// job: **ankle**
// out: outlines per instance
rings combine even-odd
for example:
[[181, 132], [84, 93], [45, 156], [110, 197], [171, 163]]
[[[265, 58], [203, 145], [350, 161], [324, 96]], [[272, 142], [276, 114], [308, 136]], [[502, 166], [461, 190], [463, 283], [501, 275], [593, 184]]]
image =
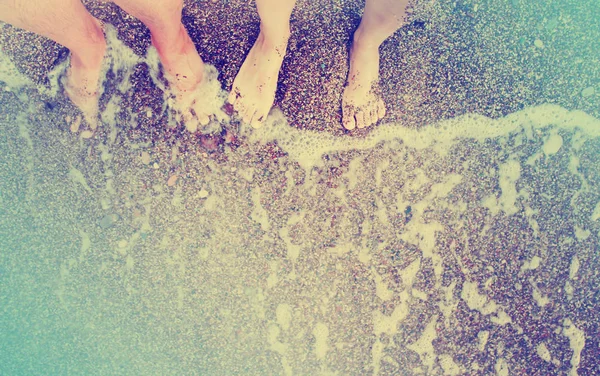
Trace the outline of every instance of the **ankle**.
[[99, 21], [92, 19], [92, 21], [87, 29], [84, 41], [76, 45], [68, 46], [71, 54], [71, 63], [75, 68], [90, 69], [96, 69], [100, 66], [106, 52], [107, 44], [101, 27]]
[[92, 22], [89, 24], [91, 25], [88, 34], [90, 42], [89, 43], [106, 47], [106, 41], [102, 25], [102, 22], [97, 19], [92, 17]]
[[191, 41], [183, 24], [180, 24], [178, 28], [176, 28], [174, 32], [166, 33], [161, 30], [151, 30], [151, 36], [152, 44], [157, 50], [161, 57], [179, 56], [187, 53], [193, 44]]
[[353, 38], [352, 49], [363, 50], [371, 50], [378, 51], [380, 46], [386, 38], [379, 37], [373, 33], [367, 32], [360, 27], [354, 32]]
[[[286, 48], [291, 34], [290, 30], [289, 23], [276, 27], [270, 27], [268, 28], [261, 24], [260, 32], [256, 42], [265, 50], [268, 50]], [[285, 53], [285, 50], [282, 52]]]
[[93, 45], [87, 45], [83, 48], [75, 49], [70, 49], [71, 55], [71, 66], [77, 69], [98, 69], [102, 63], [105, 55], [106, 49], [106, 42], [102, 40]]

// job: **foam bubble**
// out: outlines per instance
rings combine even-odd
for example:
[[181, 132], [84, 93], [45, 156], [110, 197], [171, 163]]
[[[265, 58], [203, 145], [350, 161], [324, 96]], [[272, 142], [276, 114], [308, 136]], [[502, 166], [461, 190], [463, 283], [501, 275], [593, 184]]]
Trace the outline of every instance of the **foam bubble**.
[[19, 71], [14, 63], [0, 50], [0, 81], [5, 83], [8, 90], [18, 90], [24, 87], [32, 85], [32, 82], [23, 74]]

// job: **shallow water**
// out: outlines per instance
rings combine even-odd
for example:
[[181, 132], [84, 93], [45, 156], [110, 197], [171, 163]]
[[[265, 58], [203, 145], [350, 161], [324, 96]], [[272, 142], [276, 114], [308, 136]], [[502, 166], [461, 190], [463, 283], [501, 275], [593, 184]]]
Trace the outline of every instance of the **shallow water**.
[[[123, 119], [119, 94], [130, 90], [128, 71], [140, 61], [115, 42], [113, 71], [119, 82], [107, 96], [100, 129], [91, 135], [73, 127], [78, 115], [67, 111], [54, 90], [35, 90], [17, 72], [3, 73], [0, 98], [0, 250], [0, 374], [286, 375], [539, 374], [594, 374], [598, 368], [598, 252], [600, 232], [600, 119], [549, 104], [528, 108], [496, 120], [473, 114], [415, 129], [395, 124], [382, 125], [365, 137], [338, 137], [290, 128], [281, 114], [275, 110], [263, 129], [244, 129], [222, 112], [210, 131], [223, 126], [239, 136], [231, 142], [179, 132], [138, 137], [134, 131], [144, 111]], [[213, 104], [218, 110], [223, 97], [213, 76]]]

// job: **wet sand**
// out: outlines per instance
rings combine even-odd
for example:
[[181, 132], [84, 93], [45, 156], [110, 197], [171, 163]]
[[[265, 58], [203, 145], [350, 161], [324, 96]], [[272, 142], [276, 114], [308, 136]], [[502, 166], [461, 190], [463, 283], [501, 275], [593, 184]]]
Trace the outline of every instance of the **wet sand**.
[[[340, 129], [338, 105], [345, 74], [347, 44], [361, 4], [301, 1], [293, 16], [294, 35], [276, 99], [282, 110], [263, 130], [241, 131], [237, 121], [223, 124], [235, 137], [195, 135], [165, 126], [161, 91], [150, 78], [148, 64], [135, 64], [131, 76], [111, 71], [102, 104], [108, 119], [90, 139], [70, 130], [78, 111], [60, 96], [53, 98], [29, 86], [19, 90], [0, 85], [0, 152], [5, 163], [0, 164], [0, 323], [5, 340], [0, 342], [0, 373], [220, 375], [243, 374], [438, 375], [442, 374], [509, 375], [597, 374], [599, 369], [600, 168], [597, 50], [589, 40], [600, 32], [590, 28], [596, 10], [593, 3], [565, 2], [542, 8], [516, 1], [504, 2], [437, 3], [426, 13], [415, 12], [414, 20], [382, 47], [384, 92], [391, 111], [385, 122], [398, 121], [346, 136]], [[228, 88], [257, 31], [256, 15], [245, 1], [190, 4], [184, 17], [203, 58], [218, 67], [223, 88]], [[1, 38], [3, 48], [27, 76], [41, 83], [63, 50], [51, 43], [5, 26]], [[146, 29], [108, 4], [88, 3], [94, 14], [115, 26], [124, 42], [141, 56], [150, 43]], [[132, 84], [124, 93], [115, 88], [123, 78]]]

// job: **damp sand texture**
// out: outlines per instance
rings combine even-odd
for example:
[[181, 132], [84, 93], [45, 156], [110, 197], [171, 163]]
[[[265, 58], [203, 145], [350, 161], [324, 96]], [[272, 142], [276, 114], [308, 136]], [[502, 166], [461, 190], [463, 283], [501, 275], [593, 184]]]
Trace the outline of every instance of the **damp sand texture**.
[[[113, 25], [114, 64], [108, 69], [100, 125], [93, 133], [52, 82], [37, 81], [55, 66], [22, 56], [51, 56], [59, 50], [47, 41], [28, 51], [25, 42], [39, 40], [4, 26], [0, 82], [0, 374], [199, 375], [591, 375], [599, 373], [600, 144], [598, 58], [591, 41], [600, 33], [585, 22], [596, 12], [592, 2], [552, 4], [542, 10], [520, 2], [436, 2], [421, 21], [400, 31], [382, 50], [384, 86], [391, 114], [381, 125], [359, 134], [343, 134], [333, 108], [318, 106], [322, 75], [339, 76], [343, 66], [307, 65], [312, 82], [294, 68], [300, 51], [306, 56], [320, 48], [306, 36], [322, 35], [322, 29], [303, 28], [313, 15], [343, 14], [336, 19], [342, 25], [330, 42], [344, 52], [360, 3], [299, 2], [293, 21], [298, 39], [282, 74], [278, 106], [262, 129], [249, 129], [222, 112], [207, 133], [189, 134], [166, 109], [154, 58], [135, 42], [149, 39], [134, 23], [129, 40], [123, 31], [127, 26], [109, 4], [88, 4], [94, 13]], [[222, 48], [236, 62], [244, 51], [231, 52], [226, 42], [215, 40], [203, 56], [217, 66], [210, 76], [214, 106], [218, 109], [234, 69], [218, 64], [215, 49]], [[184, 15], [187, 25], [214, 20], [204, 2], [192, 3]], [[214, 4], [216, 12], [252, 10], [244, 1]], [[426, 62], [398, 74], [400, 62], [412, 55]], [[478, 47], [465, 52], [464, 34]], [[441, 38], [425, 53], [433, 35]], [[570, 41], [584, 31], [590, 38]], [[510, 38], [517, 29], [523, 39]], [[251, 15], [237, 22], [254, 22]], [[331, 115], [319, 117], [325, 107]]]

